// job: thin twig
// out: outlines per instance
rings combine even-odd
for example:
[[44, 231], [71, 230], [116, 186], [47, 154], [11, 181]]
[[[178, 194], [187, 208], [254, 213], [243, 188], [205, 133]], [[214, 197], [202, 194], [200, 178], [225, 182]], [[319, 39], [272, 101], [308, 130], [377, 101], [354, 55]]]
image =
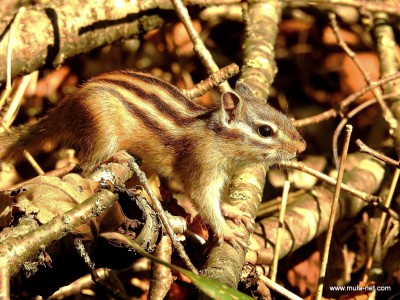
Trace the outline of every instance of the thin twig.
[[263, 275], [259, 274], [258, 276], [265, 284], [268, 288], [284, 296], [288, 299], [293, 300], [302, 300], [302, 298], [294, 294], [288, 290], [284, 288], [267, 277]]
[[282, 196], [282, 201], [280, 207], [278, 226], [275, 245], [274, 250], [274, 254], [272, 266], [271, 273], [270, 277], [272, 281], [276, 282], [276, 278], [278, 266], [279, 256], [281, 245], [281, 241], [283, 233], [284, 219], [286, 211], [287, 202], [289, 190], [290, 188], [290, 182], [286, 180], [284, 184], [284, 186]]
[[45, 173], [44, 171], [36, 161], [33, 157], [27, 150], [23, 150], [23, 154], [24, 156], [34, 169], [39, 175], [44, 175]]
[[[280, 166], [288, 167], [294, 169], [302, 171], [318, 178], [331, 185], [336, 185], [337, 181], [333, 178], [323, 173], [313, 169], [307, 166], [300, 162], [288, 161], [284, 161], [279, 163]], [[354, 196], [366, 202], [371, 203], [376, 203], [374, 202], [380, 203], [382, 198], [375, 196], [371, 195], [353, 188], [347, 185], [348, 184], [341, 183], [341, 189], [345, 190]]]
[[[346, 107], [348, 106], [360, 97], [366, 93], [376, 88], [380, 88], [383, 85], [390, 82], [400, 78], [400, 72], [397, 72], [393, 74], [385, 77], [381, 79], [373, 82], [369, 85], [364, 86], [363, 88], [347, 97], [342, 101], [341, 100], [340, 106], [341, 110]], [[398, 94], [396, 93], [394, 93], [389, 95], [393, 96], [397, 96]]]
[[[380, 220], [377, 231], [375, 235], [373, 244], [371, 248], [371, 252], [369, 253], [368, 258], [364, 272], [363, 280], [361, 281], [366, 282], [368, 281], [368, 277], [369, 271], [370, 271], [373, 264], [373, 254], [375, 253], [378, 242], [379, 240], [380, 242], [379, 236], [380, 236], [386, 220], [386, 214], [382, 214], [381, 213]], [[393, 198], [394, 192], [397, 185], [399, 179], [400, 171], [399, 169], [396, 169], [392, 179], [391, 185], [389, 191], [389, 192], [383, 205], [386, 207], [389, 207]]]
[[[348, 192], [354, 196], [368, 203], [368, 204], [376, 206], [377, 208], [386, 213], [396, 220], [399, 220], [399, 216], [398, 213], [382, 204], [382, 198], [378, 196], [371, 195], [358, 190], [351, 187], [346, 184], [342, 183], [340, 188]], [[311, 168], [307, 166], [300, 162], [288, 161], [282, 161], [277, 165], [284, 167], [295, 169], [309, 174], [318, 178], [331, 185], [336, 185], [337, 181], [333, 178], [325, 174]]]
[[[194, 49], [203, 64], [206, 68], [208, 73], [211, 74], [216, 73], [219, 69], [212, 57], [211, 54], [205, 46], [204, 43], [199, 36], [192, 23], [187, 9], [183, 4], [181, 0], [172, 0], [173, 5], [178, 16], [181, 21], [184, 25], [188, 33], [190, 38], [194, 45]], [[223, 82], [219, 87], [220, 87], [221, 92], [225, 92], [230, 90], [230, 86], [227, 82]]]
[[232, 63], [232, 64], [222, 68], [217, 72], [212, 74], [206, 79], [197, 84], [192, 88], [184, 90], [183, 93], [191, 99], [198, 97], [202, 95], [213, 87], [217, 86], [228, 79], [238, 74], [240, 70], [236, 64]]
[[14, 34], [22, 16], [25, 11], [25, 7], [20, 7], [14, 19], [9, 32], [9, 36], [7, 50], [7, 78], [6, 85], [7, 89], [11, 89], [11, 68], [12, 64], [11, 63], [12, 55], [12, 51], [14, 38]]
[[18, 11], [12, 23], [9, 33], [8, 43], [7, 47], [6, 66], [6, 87], [4, 92], [0, 100], [0, 110], [4, 104], [6, 100], [9, 96], [11, 92], [12, 88], [11, 83], [12, 75], [11, 70], [12, 62], [11, 64], [12, 54], [13, 39], [14, 33], [15, 31], [25, 10], [25, 7], [21, 7]]
[[314, 124], [320, 123], [320, 122], [335, 118], [338, 114], [338, 110], [337, 110], [333, 108], [313, 116], [307, 117], [303, 119], [297, 120], [292, 121], [292, 124], [296, 127], [301, 127]]
[[14, 120], [19, 108], [25, 92], [31, 79], [32, 79], [33, 73], [32, 73], [22, 77], [22, 79], [15, 92], [12, 100], [9, 107], [2, 120], [2, 124], [6, 127], [9, 128]]
[[95, 264], [91, 259], [84, 246], [81, 239], [77, 238], [74, 241], [74, 245], [76, 250], [78, 254], [84, 261], [89, 270], [92, 280], [99, 286], [106, 291], [108, 295], [113, 297], [114, 298], [124, 300], [129, 298], [126, 294], [121, 291], [110, 286], [104, 282], [102, 278], [98, 275], [97, 271], [95, 268]]
[[356, 142], [360, 149], [358, 150], [363, 153], [366, 153], [380, 160], [397, 168], [400, 168], [400, 162], [386, 156], [379, 152], [374, 150], [366, 145], [359, 139], [357, 139]]
[[344, 118], [341, 121], [336, 128], [333, 135], [332, 142], [332, 146], [333, 156], [336, 168], [337, 170], [338, 168], [339, 163], [338, 150], [338, 141], [340, 133], [347, 123], [349, 119], [353, 117], [360, 112], [375, 103], [376, 103], [376, 99], [373, 99], [366, 101], [361, 104], [348, 113], [348, 115]]
[[[340, 34], [338, 25], [336, 19], [336, 15], [333, 13], [329, 13], [329, 17], [333, 31], [337, 39], [338, 43], [349, 57], [351, 58], [358, 68], [366, 81], [368, 86], [371, 86], [372, 82], [373, 82], [370, 77], [367, 71], [359, 59], [354, 52], [353, 52], [342, 38]], [[378, 89], [372, 89], [372, 92], [377, 100], [381, 108], [383, 116], [385, 120], [393, 131], [397, 128], [397, 121], [394, 117], [392, 112], [383, 100], [381, 91]]]
[[175, 249], [177, 249], [178, 253], [183, 260], [191, 271], [196, 274], [199, 274], [198, 270], [195, 267], [190, 260], [183, 247], [181, 243], [176, 240], [175, 234], [170, 225], [168, 219], [164, 210], [159, 200], [155, 195], [151, 189], [149, 185], [146, 177], [143, 171], [142, 172], [135, 160], [133, 158], [129, 163], [131, 168], [137, 175], [140, 181], [143, 185], [145, 190], [151, 199], [154, 208], [159, 215], [164, 227], [172, 241]]
[[333, 233], [333, 230], [335, 222], [336, 214], [338, 206], [341, 187], [344, 171], [344, 166], [347, 156], [350, 140], [352, 129], [352, 125], [346, 125], [346, 135], [345, 142], [343, 148], [342, 155], [338, 172], [337, 179], [334, 196], [331, 207], [331, 210], [324, 248], [319, 277], [319, 282], [317, 292], [315, 299], [320, 300], [322, 297], [323, 288], [323, 284], [326, 273], [327, 266], [329, 254], [330, 245]]
[[8, 268], [7, 267], [5, 268], [0, 268], [0, 299], [10, 299], [10, 273]]
[[[92, 274], [92, 270], [95, 268], [95, 263], [90, 259], [89, 255], [86, 250], [80, 238], [76, 238], [74, 241], [74, 246], [78, 254], [84, 261], [86, 265]], [[96, 274], [95, 274], [91, 276], [95, 278], [93, 279], [99, 279], [100, 277]]]
[[[338, 109], [333, 108], [319, 114], [313, 116], [298, 120], [292, 121], [293, 125], [297, 127], [301, 127], [309, 125], [318, 123], [322, 121], [328, 120], [335, 117], [340, 114], [343, 114], [343, 112], [348, 106], [359, 98], [363, 95], [375, 88], [377, 88], [386, 83], [394, 80], [400, 78], [400, 72], [397, 73], [381, 79], [377, 81], [371, 86], [365, 86], [361, 89], [345, 98], [345, 99], [341, 101], [340, 108]], [[398, 93], [389, 93], [391, 94], [386, 94], [382, 96], [384, 100], [385, 99], [391, 98], [398, 95]], [[376, 98], [371, 98], [366, 101], [373, 100], [376, 102]]]

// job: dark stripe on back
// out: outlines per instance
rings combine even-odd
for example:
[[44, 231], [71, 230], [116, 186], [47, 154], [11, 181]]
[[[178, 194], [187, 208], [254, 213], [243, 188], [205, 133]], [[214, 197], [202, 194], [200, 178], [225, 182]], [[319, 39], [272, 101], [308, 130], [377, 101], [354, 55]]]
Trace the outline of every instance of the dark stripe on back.
[[[186, 126], [190, 125], [196, 121], [196, 117], [182, 117], [179, 111], [174, 109], [160, 97], [154, 93], [150, 93], [139, 87], [126, 81], [114, 79], [106, 78], [101, 78], [95, 82], [104, 82], [118, 86], [136, 94], [140, 98], [144, 99], [144, 100], [149, 102], [154, 105], [159, 113], [169, 118], [169, 120], [173, 122], [179, 126]], [[203, 108], [203, 111], [207, 109]]]
[[150, 74], [124, 70], [122, 70], [121, 73], [127, 74], [140, 80], [147, 83], [152, 84], [159, 86], [165, 91], [171, 95], [171, 97], [175, 99], [180, 102], [190, 110], [194, 112], [199, 112], [204, 111], [205, 107], [202, 106], [189, 99], [185, 96], [182, 93], [178, 88]]
[[182, 158], [189, 153], [192, 153], [194, 148], [196, 144], [196, 140], [184, 137], [178, 138], [171, 136], [162, 125], [162, 124], [153, 119], [155, 118], [147, 114], [143, 111], [136, 105], [130, 101], [125, 98], [122, 94], [115, 90], [108, 87], [101, 87], [115, 97], [121, 102], [124, 106], [136, 119], [140, 119], [143, 124], [151, 131], [155, 133], [156, 135], [164, 145], [170, 147], [171, 151], [175, 153], [176, 161], [172, 164], [176, 167], [180, 162], [181, 158]]
[[[173, 145], [175, 141], [173, 137], [170, 136], [165, 128], [161, 123], [156, 121], [152, 116], [147, 114], [136, 105], [127, 99], [119, 92], [109, 87], [102, 86], [103, 90], [112, 95], [119, 100], [130, 113], [137, 119], [141, 120], [142, 123], [159, 137], [163, 144], [168, 145]], [[97, 87], [95, 90], [99, 90]]]

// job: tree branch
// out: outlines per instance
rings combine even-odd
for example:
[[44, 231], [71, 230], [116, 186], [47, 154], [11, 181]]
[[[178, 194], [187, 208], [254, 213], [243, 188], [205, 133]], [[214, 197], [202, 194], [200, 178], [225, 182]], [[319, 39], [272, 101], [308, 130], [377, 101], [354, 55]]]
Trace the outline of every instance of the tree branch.
[[[156, 7], [149, 7], [147, 1], [135, 1], [122, 5], [116, 5], [112, 2], [102, 1], [79, 1], [75, 0], [66, 2], [59, 0], [49, 2], [45, 7], [40, 5], [28, 7], [20, 20], [18, 28], [14, 33], [14, 39], [12, 61], [12, 78], [48, 67], [56, 67], [60, 65], [67, 59], [76, 55], [113, 43], [126, 39], [138, 37], [143, 34], [162, 25], [164, 21], [159, 15], [162, 11], [155, 10]], [[0, 62], [0, 83], [4, 83], [6, 79], [6, 63], [8, 40], [11, 18], [4, 18], [0, 23]], [[75, 10], [79, 6], [79, 13]]]

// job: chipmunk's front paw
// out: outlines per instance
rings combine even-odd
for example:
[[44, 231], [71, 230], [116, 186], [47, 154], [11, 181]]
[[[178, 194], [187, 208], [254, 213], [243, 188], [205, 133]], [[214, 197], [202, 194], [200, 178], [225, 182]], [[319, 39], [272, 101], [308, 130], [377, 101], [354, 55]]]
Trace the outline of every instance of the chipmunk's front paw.
[[221, 206], [221, 211], [224, 217], [225, 217], [234, 221], [236, 225], [244, 224], [248, 231], [252, 232], [254, 228], [254, 221], [249, 213], [245, 212], [244, 209], [239, 207], [230, 205], [226, 203], [222, 203]]
[[218, 243], [220, 244], [225, 241], [226, 242], [230, 244], [236, 249], [242, 248], [243, 249], [247, 249], [248, 245], [249, 244], [244, 241], [245, 235], [245, 234], [238, 231], [233, 231], [225, 222], [221, 227], [216, 230], [215, 231], [216, 236], [218, 239]]

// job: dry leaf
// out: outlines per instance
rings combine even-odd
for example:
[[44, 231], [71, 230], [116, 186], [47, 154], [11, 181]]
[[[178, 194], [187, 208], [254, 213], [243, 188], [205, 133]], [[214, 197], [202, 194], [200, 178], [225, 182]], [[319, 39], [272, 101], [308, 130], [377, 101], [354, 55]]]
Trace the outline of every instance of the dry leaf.
[[26, 214], [34, 213], [38, 221], [42, 224], [44, 224], [51, 220], [52, 218], [69, 210], [90, 197], [98, 187], [99, 183], [93, 180], [85, 179], [76, 174], [69, 174], [61, 179], [57, 177], [39, 176], [28, 182], [19, 189], [14, 197], [15, 202], [14, 206]]
[[300, 295], [304, 295], [309, 293], [313, 293], [316, 289], [318, 282], [319, 271], [320, 265], [320, 255], [319, 251], [316, 251], [306, 259], [295, 266], [292, 269], [288, 270], [287, 277], [288, 282], [293, 286], [297, 287], [300, 293]]

